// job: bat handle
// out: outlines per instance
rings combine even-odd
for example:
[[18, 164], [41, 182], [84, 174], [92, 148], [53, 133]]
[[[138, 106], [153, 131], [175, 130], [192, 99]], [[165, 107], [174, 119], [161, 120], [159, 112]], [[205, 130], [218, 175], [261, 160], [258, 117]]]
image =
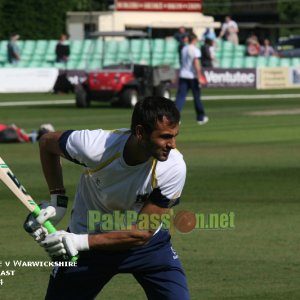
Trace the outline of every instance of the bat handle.
[[[55, 233], [57, 230], [56, 229], [48, 219], [47, 221], [43, 223], [43, 226], [47, 229], [48, 233]], [[39, 206], [37, 205], [36, 205], [34, 210], [33, 213], [36, 218], [39, 214], [41, 210]], [[77, 261], [79, 257], [78, 255], [76, 256], [72, 256], [70, 260], [73, 262]]]

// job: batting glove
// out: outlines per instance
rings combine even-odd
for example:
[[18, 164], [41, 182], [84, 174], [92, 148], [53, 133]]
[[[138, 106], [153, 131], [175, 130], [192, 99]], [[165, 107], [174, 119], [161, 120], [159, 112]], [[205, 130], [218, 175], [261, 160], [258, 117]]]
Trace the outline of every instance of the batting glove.
[[41, 225], [45, 222], [50, 219], [51, 223], [55, 226], [64, 216], [67, 210], [68, 197], [64, 195], [52, 194], [50, 203], [48, 202], [43, 202], [39, 205], [41, 209], [39, 216], [35, 217], [33, 214], [29, 214], [26, 219], [23, 226], [26, 231], [38, 242], [43, 240], [47, 234], [47, 230]]
[[57, 232], [47, 235], [43, 241], [39, 243], [47, 251], [49, 256], [53, 259], [62, 258], [68, 261], [72, 257], [77, 255], [79, 251], [85, 251], [89, 250], [88, 234], [79, 234], [69, 233], [65, 231], [57, 231]]

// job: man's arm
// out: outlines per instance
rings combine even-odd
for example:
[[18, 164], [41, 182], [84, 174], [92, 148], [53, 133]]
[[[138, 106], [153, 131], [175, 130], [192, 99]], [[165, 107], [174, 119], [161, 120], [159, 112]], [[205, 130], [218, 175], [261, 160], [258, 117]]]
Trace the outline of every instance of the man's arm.
[[[99, 234], [90, 234], [88, 238], [90, 250], [91, 249], [121, 250], [128, 249], [136, 246], [140, 246], [146, 244], [151, 238], [156, 230], [139, 230], [136, 226], [132, 226], [132, 230], [128, 231], [120, 232], [114, 232]], [[147, 202], [140, 212], [140, 214], [147, 214], [149, 215], [154, 214], [158, 215], [167, 214], [170, 212], [170, 209], [160, 207], [150, 202]]]
[[201, 80], [201, 69], [200, 62], [199, 58], [195, 58], [194, 61], [194, 65], [196, 72], [199, 83]]
[[52, 132], [46, 134], [42, 136], [39, 142], [40, 150], [40, 156], [43, 172], [49, 188], [50, 192], [55, 190], [59, 191], [60, 190], [64, 191], [63, 177], [62, 172], [62, 168], [60, 162], [60, 156], [64, 158], [64, 156], [59, 146], [59, 139], [63, 132]]

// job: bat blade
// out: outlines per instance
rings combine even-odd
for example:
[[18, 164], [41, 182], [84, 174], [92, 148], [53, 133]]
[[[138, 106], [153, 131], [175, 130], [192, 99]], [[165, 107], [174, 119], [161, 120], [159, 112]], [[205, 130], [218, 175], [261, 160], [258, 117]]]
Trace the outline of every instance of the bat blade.
[[[3, 182], [16, 196], [24, 205], [29, 211], [33, 213], [36, 218], [38, 216], [40, 212], [40, 208], [35, 202], [30, 195], [29, 195], [24, 187], [16, 177], [1, 157], [0, 158], [0, 178]], [[48, 233], [52, 233], [56, 232], [56, 229], [49, 220], [42, 224], [47, 229]], [[73, 256], [72, 258], [71, 256], [71, 261], [75, 262], [78, 258], [78, 256]]]
[[13, 173], [8, 166], [0, 156], [0, 178], [2, 181], [15, 195], [23, 204], [30, 212], [34, 212], [36, 208], [37, 205], [32, 198], [27, 192], [25, 188], [24, 187]]

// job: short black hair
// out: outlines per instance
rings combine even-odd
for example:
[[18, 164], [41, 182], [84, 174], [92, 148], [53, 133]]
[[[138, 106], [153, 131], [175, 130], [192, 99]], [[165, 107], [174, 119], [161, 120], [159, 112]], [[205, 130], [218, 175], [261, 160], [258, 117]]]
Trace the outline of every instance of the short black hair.
[[142, 125], [146, 132], [146, 133], [151, 134], [155, 128], [158, 122], [163, 120], [163, 116], [167, 118], [171, 125], [175, 125], [179, 123], [180, 119], [180, 113], [176, 107], [174, 102], [171, 100], [163, 97], [157, 96], [150, 96], [140, 101], [135, 105], [131, 121], [131, 130], [132, 134], [135, 134], [135, 129], [137, 125]]
[[193, 32], [191, 32], [190, 34], [189, 32], [188, 39], [189, 43], [190, 43], [195, 39], [197, 39], [197, 35]]

